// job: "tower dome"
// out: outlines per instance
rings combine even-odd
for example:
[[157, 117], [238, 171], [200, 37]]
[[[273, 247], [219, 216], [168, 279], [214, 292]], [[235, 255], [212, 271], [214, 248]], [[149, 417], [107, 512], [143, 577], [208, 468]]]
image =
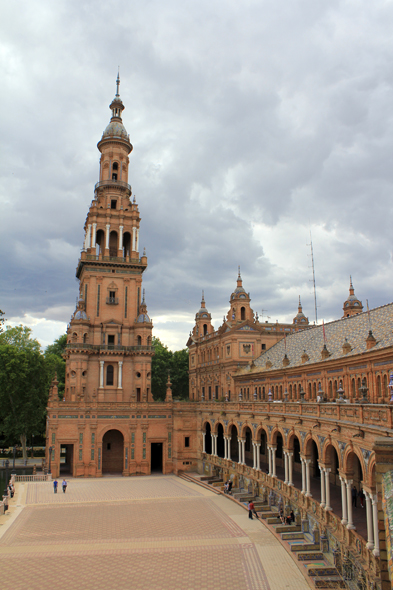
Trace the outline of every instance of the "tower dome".
[[309, 320], [308, 319], [303, 312], [302, 307], [300, 296], [299, 295], [298, 312], [296, 315], [293, 320], [293, 324], [296, 325], [297, 329], [301, 329], [309, 324]]
[[113, 113], [109, 123], [104, 131], [101, 139], [97, 146], [101, 150], [103, 143], [115, 139], [124, 141], [127, 145], [128, 149], [128, 153], [132, 151], [133, 147], [130, 141], [129, 136], [123, 124], [121, 116], [124, 109], [125, 108], [119, 94], [120, 78], [118, 73], [116, 84], [116, 94], [109, 107]]

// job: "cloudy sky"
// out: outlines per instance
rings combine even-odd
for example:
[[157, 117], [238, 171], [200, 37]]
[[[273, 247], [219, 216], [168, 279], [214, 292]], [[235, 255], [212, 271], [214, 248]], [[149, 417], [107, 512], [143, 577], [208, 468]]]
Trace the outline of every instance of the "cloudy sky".
[[309, 240], [311, 230], [314, 248], [319, 320], [340, 318], [352, 274], [356, 295], [372, 307], [392, 302], [393, 90], [393, 1], [261, 0], [257, 1], [121, 0], [26, 0], [11, 2], [2, 1], [0, 16], [1, 103], [0, 214], [0, 306], [10, 323], [28, 324], [45, 346], [63, 333], [74, 309], [78, 288], [74, 273], [83, 240], [83, 225], [98, 177], [98, 142], [110, 118], [109, 105], [115, 93], [115, 78], [120, 64], [123, 121], [134, 146], [130, 167], [130, 181], [141, 212], [141, 245], [146, 247], [149, 263], [144, 279], [149, 313], [155, 324], [155, 334], [173, 349], [184, 348], [204, 289], [207, 306], [218, 329], [241, 266], [244, 287], [251, 293], [253, 310], [272, 320], [291, 321], [297, 310], [297, 297], [301, 295], [305, 314], [315, 320]]

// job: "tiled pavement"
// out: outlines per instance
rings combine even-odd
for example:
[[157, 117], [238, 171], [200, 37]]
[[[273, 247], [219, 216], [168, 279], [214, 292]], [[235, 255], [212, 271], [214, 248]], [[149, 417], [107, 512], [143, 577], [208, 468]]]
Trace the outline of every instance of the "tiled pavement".
[[51, 483], [19, 485], [13, 503], [15, 515], [0, 517], [0, 566], [2, 587], [17, 590], [44, 590], [58, 586], [73, 590], [149, 589], [160, 590], [220, 590], [263, 590], [306, 589], [308, 584], [288, 553], [260, 521], [248, 521], [247, 512], [227, 498], [217, 496], [210, 491], [172, 476], [140, 478], [121, 478], [89, 480], [70, 480], [67, 493], [54, 494]]

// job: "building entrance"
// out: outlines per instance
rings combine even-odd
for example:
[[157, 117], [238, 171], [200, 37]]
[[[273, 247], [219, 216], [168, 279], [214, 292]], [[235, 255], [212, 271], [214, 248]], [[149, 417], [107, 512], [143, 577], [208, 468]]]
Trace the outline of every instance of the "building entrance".
[[65, 444], [60, 446], [60, 475], [64, 474], [73, 475], [73, 454], [74, 444]]
[[117, 430], [108, 430], [103, 437], [102, 450], [102, 473], [122, 473], [123, 469], [124, 443], [124, 438], [121, 432]]
[[151, 443], [151, 473], [155, 472], [156, 473], [162, 473], [162, 451], [163, 447], [162, 443]]

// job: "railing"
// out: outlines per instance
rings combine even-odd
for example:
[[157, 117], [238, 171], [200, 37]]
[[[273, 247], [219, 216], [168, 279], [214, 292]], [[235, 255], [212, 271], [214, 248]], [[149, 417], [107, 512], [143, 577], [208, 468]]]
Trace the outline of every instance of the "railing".
[[91, 261], [115, 262], [120, 262], [125, 263], [127, 262], [137, 264], [141, 262], [141, 258], [120, 257], [86, 254], [82, 251], [81, 259]]
[[377, 404], [373, 403], [365, 404], [356, 403], [351, 404], [306, 402], [247, 402], [199, 401], [201, 411], [224, 412], [229, 415], [234, 412], [243, 412], [253, 414], [257, 417], [268, 414], [273, 420], [273, 416], [291, 418], [310, 418], [322, 423], [323, 422], [335, 423], [339, 421], [366, 425], [370, 428], [376, 427], [380, 432], [393, 429], [393, 406], [386, 404]]
[[81, 349], [101, 351], [109, 351], [132, 352], [154, 352], [154, 347], [145, 345], [133, 346], [125, 346], [113, 344], [106, 344], [96, 345], [84, 343], [68, 343], [66, 346], [67, 349]]
[[106, 299], [106, 303], [109, 305], [118, 305], [119, 301], [120, 300], [116, 297], [107, 297]]
[[37, 475], [16, 475], [15, 478], [15, 482], [43, 482], [48, 481], [51, 479], [51, 475], [39, 474]]
[[106, 186], [112, 186], [120, 188], [124, 188], [130, 191], [131, 193], [131, 187], [128, 183], [118, 180], [110, 179], [106, 179], [108, 180], [103, 180], [96, 183], [95, 187], [95, 191], [96, 190], [101, 187]]

